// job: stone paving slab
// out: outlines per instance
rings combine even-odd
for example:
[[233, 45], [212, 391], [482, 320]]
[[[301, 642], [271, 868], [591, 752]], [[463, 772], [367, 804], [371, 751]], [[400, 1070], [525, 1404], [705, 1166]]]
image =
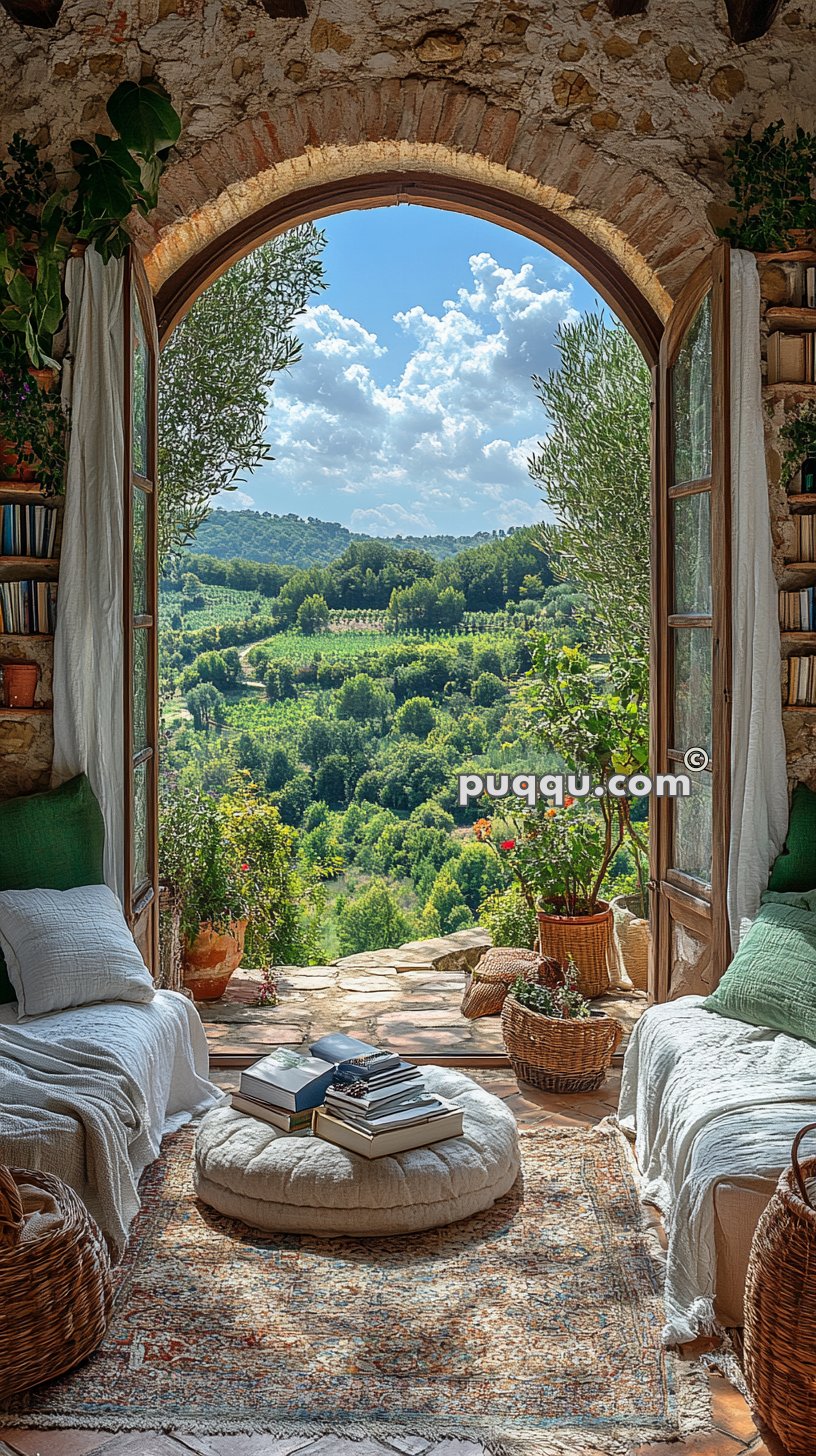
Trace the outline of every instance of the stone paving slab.
[[[420, 1056], [504, 1054], [499, 1016], [469, 1022], [459, 1012], [470, 957], [484, 953], [486, 936], [483, 931], [469, 931], [436, 940], [344, 959], [333, 966], [276, 968], [280, 1000], [276, 1007], [257, 1006], [261, 973], [244, 968], [235, 973], [222, 1000], [198, 1005], [213, 1051], [257, 1055], [278, 1044], [305, 1048], [326, 1033], [346, 1026], [362, 1040], [392, 1044], [407, 1054]], [[595, 1003], [622, 1021], [628, 1033], [647, 1003], [642, 993], [612, 993]], [[396, 963], [421, 954], [422, 963], [401, 971]], [[451, 956], [459, 961], [457, 968], [450, 967]]]

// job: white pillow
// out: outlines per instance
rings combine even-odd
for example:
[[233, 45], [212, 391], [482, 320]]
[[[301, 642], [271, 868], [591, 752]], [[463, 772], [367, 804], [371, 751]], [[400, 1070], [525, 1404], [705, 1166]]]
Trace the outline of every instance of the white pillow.
[[18, 1019], [22, 1020], [71, 1007], [106, 1001], [148, 1002], [154, 998], [153, 981], [128, 927], [117, 898], [106, 885], [95, 885], [60, 891], [45, 889], [0, 891], [0, 941], [5, 957], [8, 975], [18, 1001]]

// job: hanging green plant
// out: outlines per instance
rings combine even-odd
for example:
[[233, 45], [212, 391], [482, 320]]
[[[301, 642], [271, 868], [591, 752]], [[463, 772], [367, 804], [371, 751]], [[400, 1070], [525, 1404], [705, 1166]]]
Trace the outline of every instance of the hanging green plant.
[[80, 139], [73, 143], [74, 162], [79, 179], [75, 202], [68, 218], [68, 225], [78, 239], [93, 243], [105, 261], [123, 254], [130, 240], [123, 223], [134, 209], [146, 217], [157, 205], [160, 180], [169, 155], [181, 133], [181, 122], [166, 92], [155, 82], [124, 82], [114, 91], [107, 104], [107, 114], [118, 135], [114, 137], [97, 134], [92, 144]]
[[17, 132], [8, 147], [8, 159], [0, 164], [0, 367], [15, 368], [25, 361], [35, 368], [58, 367], [52, 356], [53, 338], [60, 325], [64, 311], [60, 270], [68, 249], [62, 236], [65, 194], [58, 189], [53, 169], [40, 161], [36, 148]]
[[757, 252], [791, 250], [801, 243], [796, 233], [816, 231], [816, 199], [812, 190], [816, 175], [816, 134], [797, 128], [794, 136], [787, 136], [782, 121], [775, 121], [758, 136], [747, 133], [726, 152], [727, 174], [732, 190], [729, 206], [732, 216], [724, 226], [717, 229], [718, 234], [740, 247]]

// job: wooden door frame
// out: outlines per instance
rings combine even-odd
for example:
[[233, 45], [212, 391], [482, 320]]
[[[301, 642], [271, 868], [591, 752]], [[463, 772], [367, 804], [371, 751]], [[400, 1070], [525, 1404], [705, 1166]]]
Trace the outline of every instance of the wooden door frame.
[[[159, 339], [154, 301], [147, 276], [135, 246], [128, 249], [124, 283], [125, 376], [124, 381], [124, 468], [123, 597], [124, 675], [123, 730], [125, 787], [124, 840], [124, 912], [129, 925], [141, 943], [154, 976], [159, 966], [158, 916], [158, 834], [157, 811], [159, 726], [158, 679], [158, 546], [156, 514]], [[147, 672], [148, 696], [146, 707], [148, 733], [152, 743], [152, 755], [144, 754], [150, 765], [148, 884], [134, 901], [133, 870], [134, 792], [133, 716], [133, 515], [134, 479], [154, 503], [147, 513], [147, 534], [145, 550], [146, 593], [148, 644]], [[136, 476], [132, 468], [132, 307], [134, 296], [138, 298], [143, 325], [147, 335], [151, 369], [147, 400], [147, 475]]]
[[667, 624], [673, 580], [672, 569], [671, 502], [667, 491], [673, 468], [673, 442], [671, 426], [671, 370], [687, 330], [707, 291], [712, 293], [712, 415], [710, 517], [712, 569], [712, 759], [716, 768], [712, 789], [712, 882], [708, 891], [672, 868], [672, 801], [656, 801], [651, 838], [650, 904], [654, 941], [651, 990], [654, 1000], [665, 1001], [671, 992], [671, 916], [711, 946], [713, 984], [718, 981], [730, 959], [727, 890], [730, 831], [731, 574], [730, 367], [730, 247], [721, 242], [693, 273], [667, 322], [654, 378], [653, 445], [652, 595], [650, 750], [653, 774], [669, 771], [669, 734], [672, 721], [672, 633]]

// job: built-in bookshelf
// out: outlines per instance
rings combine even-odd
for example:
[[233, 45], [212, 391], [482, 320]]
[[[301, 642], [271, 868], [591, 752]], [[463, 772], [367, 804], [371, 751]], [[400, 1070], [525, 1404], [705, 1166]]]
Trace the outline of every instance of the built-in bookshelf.
[[47, 495], [35, 482], [6, 480], [0, 482], [0, 665], [35, 664], [39, 672], [34, 703], [32, 707], [8, 706], [4, 686], [0, 693], [0, 798], [46, 786], [52, 753], [52, 695], [53, 649], [64, 499]]
[[[799, 249], [795, 252], [762, 255], [758, 258], [762, 288], [762, 330], [765, 371], [766, 437], [771, 458], [778, 464], [781, 460], [780, 430], [793, 410], [816, 399], [816, 250]], [[804, 489], [801, 469], [783, 492], [772, 485], [772, 509], [776, 539], [775, 562], [779, 591], [779, 615], [783, 662], [782, 691], [785, 714], [816, 714], [816, 490], [810, 489], [811, 475], [807, 476], [808, 489]]]

